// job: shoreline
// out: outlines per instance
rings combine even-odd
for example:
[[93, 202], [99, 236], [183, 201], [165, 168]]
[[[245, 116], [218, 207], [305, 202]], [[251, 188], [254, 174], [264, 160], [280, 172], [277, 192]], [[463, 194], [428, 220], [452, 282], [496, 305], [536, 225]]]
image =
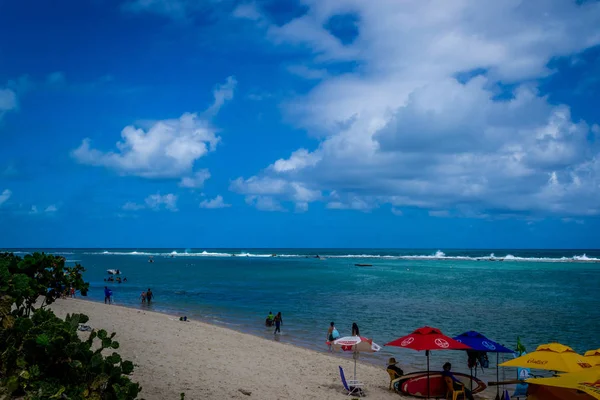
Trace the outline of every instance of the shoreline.
[[[268, 400], [283, 399], [304, 400], [308, 397], [323, 399], [338, 399], [347, 398], [343, 390], [339, 374], [338, 365], [343, 367], [348, 380], [352, 377], [354, 366], [353, 358], [308, 349], [292, 344], [267, 339], [209, 323], [195, 320], [184, 322], [175, 316], [155, 311], [138, 310], [129, 307], [100, 303], [88, 300], [67, 298], [55, 301], [50, 307], [58, 316], [63, 317], [68, 313], [83, 313], [90, 317], [88, 324], [93, 328], [116, 332], [116, 339], [120, 345], [118, 352], [124, 358], [132, 361], [137, 365], [132, 377], [144, 388], [140, 395], [147, 400], [177, 400], [183, 392], [187, 400], [232, 398], [239, 399], [255, 398]], [[389, 379], [384, 366], [378, 366], [359, 360], [357, 367], [357, 378], [366, 384], [365, 390], [368, 398], [377, 399], [411, 399], [388, 390]], [[240, 390], [252, 392], [251, 396], [244, 395]], [[490, 397], [475, 396], [481, 400]]]
[[[90, 316], [89, 325], [93, 328], [116, 332], [116, 339], [121, 345], [118, 351], [124, 358], [132, 361], [137, 365], [132, 378], [140, 383], [143, 389], [141, 396], [149, 400], [177, 400], [182, 392], [186, 394], [186, 399], [256, 398], [270, 400], [285, 398], [303, 400], [309, 397], [324, 399], [333, 399], [346, 397], [343, 390], [337, 365], [342, 365], [348, 380], [353, 373], [354, 364], [352, 358], [304, 348], [291, 343], [283, 343], [206, 322], [193, 320], [184, 323], [171, 314], [116, 305], [107, 305], [95, 301], [67, 298], [54, 303], [49, 307], [60, 317], [76, 312]], [[367, 396], [374, 399], [409, 399], [388, 390], [389, 379], [384, 366], [378, 366], [359, 360], [357, 368], [357, 378], [365, 383]], [[240, 390], [252, 392], [251, 396], [244, 395]]]

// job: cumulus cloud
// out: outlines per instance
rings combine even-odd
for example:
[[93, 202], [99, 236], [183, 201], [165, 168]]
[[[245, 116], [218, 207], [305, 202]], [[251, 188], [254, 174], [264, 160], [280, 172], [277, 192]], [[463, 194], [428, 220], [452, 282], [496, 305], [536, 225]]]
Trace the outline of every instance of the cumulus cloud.
[[221, 195], [217, 195], [214, 199], [208, 200], [203, 200], [199, 205], [200, 208], [212, 209], [216, 209], [230, 207], [231, 205], [225, 203], [222, 196]]
[[134, 126], [126, 126], [121, 133], [122, 141], [117, 142], [117, 151], [102, 152], [91, 147], [91, 139], [84, 139], [81, 145], [72, 152], [72, 156], [80, 163], [94, 166], [100, 166], [112, 169], [123, 175], [133, 175], [148, 178], [177, 178], [192, 172], [194, 162], [208, 153], [215, 150], [220, 139], [206, 121], [199, 119], [197, 114], [185, 113], [178, 119], [164, 120], [156, 122], [146, 131]]
[[[268, 196], [274, 201], [293, 201], [292, 183], [320, 195], [304, 201], [326, 201], [328, 208], [366, 210], [388, 203], [397, 214], [405, 207], [426, 208], [439, 217], [439, 210], [459, 210], [462, 215], [512, 214], [594, 215], [600, 213], [600, 156], [597, 125], [573, 118], [569, 105], [550, 103], [547, 96], [536, 87], [535, 79], [555, 73], [547, 65], [555, 57], [570, 56], [600, 43], [597, 22], [600, 18], [600, 3], [551, 1], [482, 3], [477, 1], [449, 2], [432, 0], [395, 2], [382, 0], [364, 3], [347, 0], [307, 1], [309, 12], [281, 26], [271, 25], [266, 34], [276, 44], [301, 44], [313, 50], [305, 64], [327, 69], [334, 62], [352, 62], [361, 69], [340, 74], [330, 73], [307, 93], [289, 101], [283, 107], [293, 122], [321, 140], [313, 150], [298, 149], [287, 159], [279, 159], [252, 177], [235, 180], [230, 188], [247, 196]], [[326, 29], [327, 20], [350, 11], [356, 15], [358, 34], [350, 44]]]
[[36, 205], [32, 205], [30, 209], [29, 214], [38, 214], [38, 209]]
[[122, 175], [132, 175], [151, 179], [158, 178], [183, 178], [182, 185], [199, 185], [199, 178], [209, 173], [205, 169], [194, 174], [193, 170], [195, 162], [210, 152], [215, 151], [220, 139], [207, 118], [215, 115], [226, 101], [232, 99], [236, 82], [233, 77], [228, 77], [226, 83], [217, 87], [213, 93], [214, 97], [214, 102], [201, 118], [197, 113], [184, 113], [180, 118], [155, 121], [145, 124], [149, 126], [145, 129], [132, 125], [125, 127], [121, 133], [122, 140], [116, 143], [116, 150], [106, 152], [93, 148], [90, 138], [84, 139], [79, 147], [72, 151], [71, 154], [79, 163], [111, 169]]
[[45, 210], [43, 211], [46, 213], [54, 213], [58, 211], [58, 209], [56, 205], [52, 204], [52, 205], [47, 206]]
[[280, 202], [276, 200], [271, 196], [246, 196], [245, 200], [247, 204], [251, 205], [262, 211], [287, 211], [280, 203]]
[[310, 189], [302, 183], [288, 181], [284, 179], [278, 179], [266, 177], [252, 177], [248, 179], [239, 178], [231, 182], [230, 186], [230, 190], [238, 193], [247, 195], [246, 200], [248, 204], [256, 206], [259, 209], [267, 211], [282, 211], [287, 210], [272, 196], [276, 196], [281, 200], [295, 203], [296, 209], [304, 211], [308, 208], [308, 203], [318, 200], [322, 197], [322, 192]]
[[171, 194], [161, 195], [157, 193], [149, 196], [145, 200], [146, 206], [153, 210], [158, 210], [162, 207], [168, 210], [173, 211], [178, 211], [176, 203], [178, 196]]
[[187, 177], [183, 177], [178, 185], [185, 188], [203, 188], [205, 181], [209, 179], [211, 175], [207, 169], [203, 169], [196, 172], [193, 176]]
[[12, 195], [12, 191], [8, 189], [4, 189], [0, 194], [0, 206], [8, 200]]

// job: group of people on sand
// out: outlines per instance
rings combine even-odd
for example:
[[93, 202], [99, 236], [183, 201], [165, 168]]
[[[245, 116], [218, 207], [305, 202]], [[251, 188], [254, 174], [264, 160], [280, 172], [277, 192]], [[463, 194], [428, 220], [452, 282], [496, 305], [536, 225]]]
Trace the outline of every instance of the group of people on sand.
[[270, 311], [265, 321], [265, 325], [268, 327], [272, 327], [274, 324], [275, 328], [273, 335], [278, 333], [281, 334], [281, 326], [283, 322], [281, 312], [279, 312], [275, 315]]

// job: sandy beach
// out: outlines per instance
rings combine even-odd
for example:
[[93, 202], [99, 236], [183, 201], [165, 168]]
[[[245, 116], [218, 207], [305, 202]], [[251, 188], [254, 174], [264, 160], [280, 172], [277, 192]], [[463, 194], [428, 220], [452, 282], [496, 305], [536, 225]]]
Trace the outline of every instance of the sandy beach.
[[[217, 326], [195, 321], [182, 322], [176, 317], [165, 314], [75, 299], [64, 299], [56, 302], [51, 307], [57, 315], [63, 317], [68, 313], [84, 313], [90, 317], [89, 326], [117, 333], [116, 339], [120, 344], [119, 353], [126, 359], [133, 361], [136, 367], [132, 378], [140, 383], [143, 389], [141, 396], [148, 400], [178, 400], [182, 391], [187, 399], [246, 399], [250, 398], [270, 400], [281, 399], [346, 399], [339, 377], [338, 366], [342, 366], [349, 376], [353, 372], [353, 360], [348, 357], [340, 357], [262, 338]], [[389, 379], [384, 368], [360, 362], [357, 373], [360, 380], [364, 382], [367, 399], [409, 399], [388, 391]]]

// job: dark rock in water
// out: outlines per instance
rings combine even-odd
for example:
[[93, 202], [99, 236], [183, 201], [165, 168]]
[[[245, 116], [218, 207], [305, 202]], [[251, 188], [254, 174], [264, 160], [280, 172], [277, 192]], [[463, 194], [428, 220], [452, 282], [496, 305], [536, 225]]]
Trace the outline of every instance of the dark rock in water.
[[359, 264], [355, 264], [355, 266], [362, 267], [370, 267], [373, 265], [371, 264], [363, 264], [357, 263]]

